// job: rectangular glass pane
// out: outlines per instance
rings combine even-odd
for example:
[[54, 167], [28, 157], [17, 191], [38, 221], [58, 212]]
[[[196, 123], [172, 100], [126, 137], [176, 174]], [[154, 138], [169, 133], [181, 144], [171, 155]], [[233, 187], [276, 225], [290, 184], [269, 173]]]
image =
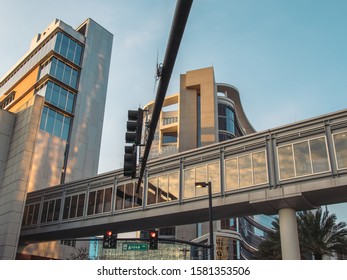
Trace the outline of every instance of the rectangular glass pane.
[[336, 155], [337, 165], [338, 169], [340, 169], [347, 168], [347, 133], [345, 132], [337, 134], [336, 134], [333, 136], [335, 149]]
[[77, 89], [77, 83], [78, 75], [78, 71], [74, 69], [72, 69], [71, 75], [70, 86], [73, 88]]
[[312, 173], [311, 163], [309, 149], [308, 143], [306, 140], [305, 142], [297, 143], [293, 145], [294, 149], [294, 153], [295, 165], [296, 176], [299, 176], [308, 175]]
[[39, 210], [40, 208], [40, 204], [38, 203], [36, 204], [35, 204], [33, 217], [32, 224], [37, 224], [38, 220]]
[[225, 162], [225, 178], [226, 190], [230, 190], [237, 189], [239, 184], [238, 181], [238, 171], [237, 158], [232, 158], [234, 159], [227, 159]]
[[68, 219], [69, 215], [70, 205], [71, 197], [66, 197], [65, 199], [64, 206], [63, 215], [63, 219]]
[[62, 80], [65, 84], [70, 85], [71, 74], [72, 70], [71, 67], [70, 67], [66, 65], [65, 64], [63, 75]]
[[324, 137], [316, 139], [315, 139], [308, 141], [310, 142], [311, 154], [313, 170], [314, 173], [329, 171], [330, 169], [327, 150], [326, 146], [326, 142]]
[[93, 191], [89, 193], [88, 206], [87, 215], [93, 215], [94, 213], [95, 203], [96, 193], [97, 192]]
[[74, 218], [76, 217], [77, 203], [78, 199], [78, 195], [73, 195], [75, 196], [72, 196], [71, 202], [71, 206], [70, 211], [69, 218]]
[[27, 225], [31, 225], [32, 223], [32, 218], [34, 210], [34, 206], [33, 204], [29, 206], [26, 218], [27, 218], [26, 221], [26, 223]]
[[54, 221], [59, 220], [60, 209], [61, 205], [61, 199], [57, 199], [55, 202], [54, 215], [53, 219]]
[[53, 200], [51, 201], [49, 201], [48, 204], [48, 211], [47, 218], [47, 222], [51, 222], [53, 219], [54, 207], [55, 201]]
[[133, 204], [132, 202], [133, 200], [133, 183], [128, 183], [127, 185], [126, 183], [125, 189], [124, 204], [124, 208], [132, 208]]
[[105, 196], [104, 207], [103, 212], [109, 212], [111, 210], [111, 206], [112, 192], [112, 188], [109, 188], [105, 189]]
[[67, 56], [68, 45], [69, 43], [69, 38], [67, 36], [63, 35], [62, 42], [60, 50], [60, 54], [65, 57]]
[[142, 206], [143, 205], [142, 200], [143, 202], [143, 186], [141, 185], [138, 191], [134, 193], [134, 207]]
[[220, 184], [220, 177], [219, 162], [217, 162], [215, 163], [210, 164], [207, 166], [208, 172], [208, 180], [206, 180], [211, 182], [212, 189], [212, 193], [216, 193], [221, 191]]
[[65, 110], [66, 106], [67, 98], [67, 93], [68, 93], [66, 89], [61, 88], [60, 94], [59, 96], [58, 107], [64, 110]]
[[72, 113], [74, 100], [74, 94], [70, 93], [69, 91], [67, 97], [68, 101], [67, 99], [66, 111], [70, 113]]
[[103, 208], [104, 194], [104, 190], [102, 189], [97, 191], [96, 204], [96, 209], [95, 213], [98, 214], [98, 213], [102, 213]]
[[117, 188], [116, 197], [115, 210], [121, 210], [123, 209], [124, 189], [124, 185], [118, 185]]
[[76, 42], [74, 42], [74, 41], [70, 39], [69, 41], [69, 45], [67, 54], [67, 58], [72, 61], [73, 61], [74, 56], [76, 47]]
[[240, 187], [244, 187], [253, 185], [252, 180], [252, 168], [251, 155], [244, 155], [246, 156], [239, 157], [238, 161], [239, 171]]
[[45, 131], [46, 121], [47, 121], [48, 109], [47, 107], [43, 107], [42, 116], [41, 114], [40, 129], [44, 131]]
[[195, 188], [195, 182], [207, 182], [207, 166], [202, 166], [200, 167], [196, 167], [195, 170], [195, 181], [193, 184], [193, 185], [195, 189], [195, 196], [200, 196], [209, 194], [208, 193], [208, 188]]
[[62, 114], [58, 113], [56, 113], [56, 118], [54, 128], [53, 134], [56, 136], [61, 137], [63, 121], [63, 117], [64, 118]]
[[184, 198], [190, 198], [195, 197], [195, 168], [191, 169], [188, 169], [184, 171]]
[[85, 194], [80, 194], [78, 198], [78, 204], [77, 213], [77, 217], [83, 216], [84, 208]]
[[167, 201], [168, 199], [168, 176], [166, 175], [162, 175], [164, 176], [159, 176], [158, 195], [158, 203]]
[[43, 208], [41, 218], [41, 223], [42, 223], [46, 222], [47, 214], [48, 207], [48, 203], [47, 201], [43, 203]]
[[177, 173], [173, 173], [169, 174], [169, 190], [168, 199], [169, 201], [176, 200], [178, 199], [179, 195], [179, 174]]
[[64, 117], [64, 121], [62, 130], [62, 134], [61, 137], [65, 140], [69, 139], [68, 138], [70, 126], [70, 118], [68, 117]]
[[60, 93], [60, 88], [57, 84], [53, 84], [52, 93], [51, 97], [49, 101], [52, 104], [56, 106], [58, 106], [58, 102]]
[[280, 175], [280, 179], [286, 179], [295, 177], [294, 167], [293, 156], [293, 152], [292, 145], [286, 145], [288, 146], [283, 146], [278, 148], [278, 156]]
[[62, 81], [63, 77], [65, 64], [59, 60], [57, 62], [57, 67], [56, 71], [55, 76], [58, 80]]
[[50, 109], [48, 109], [48, 115], [46, 124], [45, 131], [52, 134], [53, 132], [54, 125], [55, 121], [56, 112]]
[[158, 182], [158, 178], [156, 177], [152, 177], [154, 178], [149, 178], [148, 183], [147, 203], [149, 205], [157, 203], [157, 192], [158, 192], [157, 188]]
[[256, 185], [266, 183], [268, 182], [267, 175], [267, 167], [266, 160], [265, 151], [261, 152], [260, 152], [252, 154], [253, 173], [254, 183]]
[[78, 44], [76, 44], [76, 49], [75, 53], [74, 62], [78, 65], [80, 65], [81, 56], [82, 50], [82, 46]]

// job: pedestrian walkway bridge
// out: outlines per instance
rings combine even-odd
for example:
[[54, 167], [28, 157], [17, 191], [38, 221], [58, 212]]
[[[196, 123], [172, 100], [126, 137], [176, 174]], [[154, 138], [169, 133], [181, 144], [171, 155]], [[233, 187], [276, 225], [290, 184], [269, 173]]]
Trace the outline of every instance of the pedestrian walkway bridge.
[[213, 218], [218, 219], [226, 217], [259, 214], [277, 214], [279, 209], [292, 208], [298, 210], [311, 209], [321, 205], [347, 202], [347, 109], [314, 118], [185, 152], [148, 162], [143, 183], [137, 193], [135, 185], [137, 181], [124, 177], [122, 170], [117, 170], [86, 179], [28, 193], [25, 207], [20, 240], [29, 242], [93, 236], [103, 234], [106, 229], [111, 229], [115, 232], [126, 232], [144, 229], [196, 223], [208, 220], [208, 204], [207, 189], [195, 189], [195, 182], [210, 181], [212, 185], [213, 205]]

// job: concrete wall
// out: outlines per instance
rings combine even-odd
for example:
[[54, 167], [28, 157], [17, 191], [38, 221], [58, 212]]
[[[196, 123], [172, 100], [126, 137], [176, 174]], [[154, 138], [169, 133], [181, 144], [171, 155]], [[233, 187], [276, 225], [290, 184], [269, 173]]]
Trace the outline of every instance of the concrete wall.
[[0, 188], [1, 188], [6, 165], [9, 148], [12, 134], [15, 117], [15, 115], [9, 112], [0, 109]]
[[4, 173], [2, 184], [0, 188], [0, 259], [14, 259], [16, 255], [18, 240], [20, 232], [24, 206], [25, 205], [30, 168], [31, 167], [34, 150], [34, 145], [37, 132], [39, 128], [40, 116], [43, 100], [42, 96], [36, 96], [22, 106], [15, 116], [12, 137], [9, 145], [7, 161]]
[[75, 113], [72, 129], [66, 173], [65, 183], [71, 181], [96, 175], [98, 171], [98, 167], [102, 132], [109, 70], [112, 47], [113, 35], [89, 18], [87, 22], [86, 38], [82, 68], [80, 75], [80, 80], [74, 115]]

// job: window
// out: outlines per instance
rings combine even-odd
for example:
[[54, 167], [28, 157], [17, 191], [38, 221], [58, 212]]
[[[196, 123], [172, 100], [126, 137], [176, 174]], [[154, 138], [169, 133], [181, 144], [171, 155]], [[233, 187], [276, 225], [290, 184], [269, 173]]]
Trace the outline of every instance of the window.
[[99, 189], [95, 191], [91, 191], [89, 194], [88, 205], [87, 215], [92, 215], [111, 211], [110, 203], [112, 196], [112, 189], [111, 187], [103, 189]]
[[177, 132], [170, 132], [168, 133], [163, 133], [163, 138], [162, 143], [164, 144], [177, 143]]
[[303, 141], [278, 147], [277, 149], [278, 155], [278, 162], [280, 174], [280, 179], [282, 180], [324, 172], [329, 171], [330, 169], [327, 150], [326, 141], [325, 137], [317, 138]]
[[83, 194], [78, 194], [71, 196], [69, 196], [65, 197], [63, 215], [63, 219], [70, 219], [83, 216], [84, 208], [85, 196], [84, 192]]
[[232, 190], [240, 188], [247, 187], [255, 185], [264, 184], [268, 182], [266, 156], [264, 151], [260, 151], [254, 153], [246, 154], [239, 157], [231, 158], [225, 160], [225, 176], [226, 190]]
[[49, 74], [69, 86], [76, 89], [77, 87], [78, 74], [79, 72], [75, 69], [56, 58], [54, 57], [50, 60], [52, 61], [47, 62], [41, 66], [40, 72], [39, 79], [49, 72]]
[[124, 185], [118, 185], [117, 188], [115, 200], [115, 210], [121, 210], [129, 208], [137, 207], [142, 205], [143, 187], [141, 186], [137, 193], [134, 183], [128, 183]]
[[208, 188], [196, 188], [195, 185], [196, 182], [206, 182], [210, 181], [212, 188], [212, 193], [220, 192], [220, 179], [219, 162], [213, 162], [215, 163], [210, 163], [206, 165], [199, 166], [188, 168], [184, 171], [184, 198], [194, 198], [192, 197], [207, 195], [208, 193]]
[[14, 102], [15, 95], [15, 91], [12, 91], [4, 100], [0, 102], [0, 108], [4, 109], [6, 107], [11, 103], [12, 103], [13, 100]]
[[40, 129], [51, 134], [66, 140], [68, 139], [68, 134], [70, 126], [70, 117], [65, 116], [58, 112], [52, 109], [45, 106], [44, 105], [43, 111], [41, 116]]
[[82, 46], [78, 43], [70, 38], [64, 34], [60, 32], [58, 32], [56, 36], [56, 41], [54, 49], [56, 52], [68, 59], [78, 65], [80, 65], [81, 58], [82, 52]]
[[235, 135], [235, 120], [234, 111], [232, 107], [228, 105], [224, 104], [218, 104], [218, 122], [219, 124], [218, 129], [232, 134]]
[[33, 225], [37, 224], [38, 220], [39, 213], [40, 203], [35, 203], [37, 204], [33, 204], [27, 205], [25, 207], [24, 213], [23, 215], [22, 226], [26, 226]]
[[61, 199], [52, 199], [54, 200], [45, 201], [43, 204], [43, 208], [41, 216], [41, 223], [43, 223], [55, 221], [59, 220], [60, 209], [61, 205]]
[[337, 166], [338, 169], [342, 169], [347, 168], [347, 132], [342, 132], [333, 135], [334, 145], [336, 154]]

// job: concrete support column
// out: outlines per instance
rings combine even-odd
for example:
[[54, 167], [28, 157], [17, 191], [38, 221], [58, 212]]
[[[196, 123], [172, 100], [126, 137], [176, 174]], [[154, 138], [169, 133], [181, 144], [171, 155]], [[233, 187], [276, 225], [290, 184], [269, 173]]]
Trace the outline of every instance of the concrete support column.
[[300, 251], [298, 234], [296, 214], [296, 210], [289, 208], [279, 209], [280, 238], [281, 239], [282, 259], [285, 260], [299, 260], [301, 259], [300, 255]]

